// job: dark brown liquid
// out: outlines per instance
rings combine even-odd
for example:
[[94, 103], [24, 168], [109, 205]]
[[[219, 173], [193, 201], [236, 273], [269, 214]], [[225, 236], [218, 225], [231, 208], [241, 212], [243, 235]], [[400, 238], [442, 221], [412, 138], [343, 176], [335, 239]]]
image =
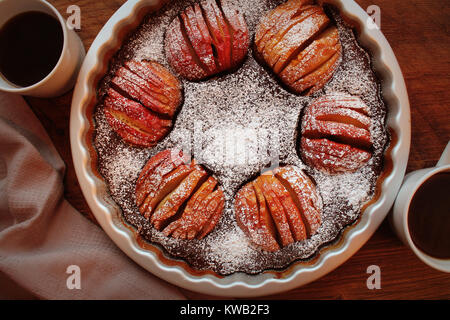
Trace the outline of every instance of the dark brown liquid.
[[10, 19], [0, 30], [0, 72], [9, 82], [22, 87], [30, 86], [44, 79], [55, 67], [61, 55], [64, 40], [63, 31], [60, 22], [53, 17], [45, 13], [34, 11], [30, 11], [18, 15]]
[[441, 259], [450, 259], [450, 172], [448, 173], [440, 173], [433, 176], [420, 187], [414, 196], [410, 206], [408, 220], [408, 225], [412, 240], [417, 247], [425, 253], [433, 257]]

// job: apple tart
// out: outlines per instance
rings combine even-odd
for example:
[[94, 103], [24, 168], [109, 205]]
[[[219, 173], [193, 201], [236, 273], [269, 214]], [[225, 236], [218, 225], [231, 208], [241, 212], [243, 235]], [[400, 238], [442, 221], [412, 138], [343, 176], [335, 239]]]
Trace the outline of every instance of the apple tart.
[[98, 102], [93, 112], [95, 130], [92, 136], [98, 172], [108, 186], [109, 195], [121, 210], [123, 220], [135, 232], [139, 244], [155, 252], [170, 264], [179, 266], [194, 274], [228, 275], [239, 272], [254, 274], [284, 270], [294, 263], [307, 263], [338, 240], [345, 229], [357, 223], [366, 204], [376, 197], [385, 163], [385, 152], [390, 140], [385, 121], [387, 108], [382, 99], [380, 81], [373, 70], [370, 53], [359, 44], [353, 27], [342, 18], [337, 7], [310, 0], [174, 0], [144, 18], [140, 25], [128, 35], [110, 61], [108, 70], [98, 86]]

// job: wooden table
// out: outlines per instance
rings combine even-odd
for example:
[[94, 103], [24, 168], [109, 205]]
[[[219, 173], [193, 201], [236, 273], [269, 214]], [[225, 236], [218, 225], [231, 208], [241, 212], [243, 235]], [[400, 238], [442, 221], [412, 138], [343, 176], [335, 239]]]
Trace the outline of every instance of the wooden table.
[[[412, 147], [407, 171], [434, 166], [450, 138], [450, 2], [437, 0], [418, 0], [402, 1], [380, 0], [356, 0], [364, 9], [371, 5], [378, 5], [381, 9], [381, 28], [394, 50], [404, 73], [411, 103], [412, 121]], [[450, 275], [433, 270], [423, 263], [396, 238], [386, 220], [375, 234], [360, 251], [344, 264], [329, 274], [315, 282], [292, 291], [268, 297], [272, 299], [450, 299]], [[75, 174], [71, 155], [69, 137], [69, 120], [72, 91], [64, 96], [53, 99], [26, 98], [32, 108], [47, 130], [67, 166], [67, 173], [65, 179], [65, 195], [71, 204], [88, 217], [93, 217], [83, 197]], [[87, 50], [102, 27], [110, 17], [125, 1], [117, 0], [99, 1], [79, 0], [75, 2], [81, 9], [81, 30], [79, 34]], [[373, 264], [381, 268], [381, 290], [368, 290], [366, 283], [368, 277], [367, 268]], [[67, 18], [66, 9], [75, 1], [65, 0], [49, 0]], [[212, 297], [185, 291], [188, 297], [196, 299], [208, 299]]]

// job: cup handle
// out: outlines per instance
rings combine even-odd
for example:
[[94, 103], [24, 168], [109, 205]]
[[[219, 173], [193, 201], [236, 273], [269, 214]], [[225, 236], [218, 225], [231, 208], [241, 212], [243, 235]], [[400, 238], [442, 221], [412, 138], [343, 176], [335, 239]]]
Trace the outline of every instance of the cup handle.
[[450, 165], [450, 142], [449, 142], [446, 147], [442, 155], [441, 156], [440, 160], [438, 161], [437, 166], [440, 167], [438, 166]]

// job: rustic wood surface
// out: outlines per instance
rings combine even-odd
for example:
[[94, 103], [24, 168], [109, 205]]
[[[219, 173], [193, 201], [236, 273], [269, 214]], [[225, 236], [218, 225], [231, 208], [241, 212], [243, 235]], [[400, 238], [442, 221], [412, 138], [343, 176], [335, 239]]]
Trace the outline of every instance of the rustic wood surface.
[[[402, 1], [380, 0], [356, 0], [365, 9], [372, 5], [378, 5], [381, 9], [381, 28], [393, 48], [402, 68], [407, 85], [411, 104], [412, 120], [412, 143], [408, 171], [434, 166], [450, 138], [450, 75], [450, 2], [437, 0], [418, 0]], [[450, 275], [433, 270], [423, 263], [397, 239], [386, 220], [375, 234], [360, 251], [339, 268], [315, 282], [288, 292], [264, 298], [277, 299], [450, 299]], [[46, 128], [67, 166], [65, 181], [65, 195], [71, 204], [87, 217], [93, 217], [83, 197], [74, 171], [70, 149], [69, 134], [69, 122], [72, 91], [63, 96], [53, 99], [26, 98], [35, 113]], [[117, 0], [99, 1], [81, 0], [77, 1], [65, 0], [49, 0], [67, 18], [66, 10], [69, 5], [76, 4], [81, 8], [81, 29], [78, 33], [87, 50], [102, 27], [111, 16], [125, 1]], [[381, 268], [381, 290], [368, 290], [366, 283], [368, 277], [367, 268], [373, 264]], [[185, 291], [188, 297], [194, 299], [208, 299], [212, 297]]]

